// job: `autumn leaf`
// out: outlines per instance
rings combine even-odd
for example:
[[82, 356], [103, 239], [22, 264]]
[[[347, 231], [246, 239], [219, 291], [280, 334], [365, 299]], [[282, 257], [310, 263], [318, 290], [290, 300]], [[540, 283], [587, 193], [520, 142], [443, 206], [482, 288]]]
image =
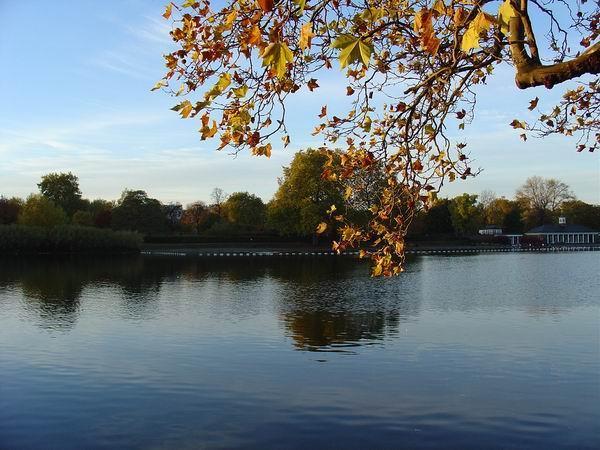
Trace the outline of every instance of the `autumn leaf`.
[[381, 263], [379, 263], [375, 265], [372, 270], [372, 276], [375, 277], [381, 276], [382, 272], [383, 272], [383, 268]]
[[443, 0], [436, 0], [432, 8], [432, 10], [436, 12], [441, 15], [445, 15], [447, 12], [447, 8]]
[[165, 80], [161, 80], [155, 84], [151, 90], [152, 91], [154, 91], [162, 88], [167, 86], [167, 82]]
[[232, 28], [236, 18], [237, 18], [238, 12], [235, 8], [227, 16], [224, 25], [226, 30], [227, 28], [228, 30]]
[[315, 89], [319, 87], [319, 85], [316, 79], [312, 78], [308, 81], [307, 85], [308, 89], [312, 92]]
[[171, 17], [172, 11], [172, 3], [170, 3], [166, 6], [165, 11], [162, 15], [165, 19], [169, 19]]
[[248, 36], [247, 42], [249, 45], [258, 46], [262, 43], [262, 34], [260, 28], [256, 25], [254, 25], [250, 30], [250, 32]]
[[466, 53], [475, 48], [479, 47], [479, 38], [482, 33], [488, 31], [495, 20], [489, 15], [481, 11], [480, 11], [474, 19], [468, 24], [467, 30], [463, 36], [461, 44], [461, 49]]
[[530, 106], [527, 108], [531, 111], [533, 111], [537, 106], [539, 99], [538, 97], [537, 97], [530, 101]]
[[422, 48], [432, 55], [435, 55], [439, 49], [440, 41], [435, 35], [435, 31], [433, 27], [432, 12], [426, 9], [423, 9], [415, 14], [413, 25], [414, 31], [420, 35], [420, 40]]
[[179, 109], [179, 114], [185, 119], [187, 119], [190, 114], [191, 113], [193, 108], [192, 105], [189, 100], [185, 100], [182, 104], [180, 111]]
[[287, 69], [287, 63], [292, 62], [293, 60], [293, 54], [284, 42], [275, 42], [266, 47], [262, 54], [263, 62], [263, 66], [269, 66], [275, 70], [275, 73], [278, 78], [282, 78], [285, 76]]
[[361, 126], [364, 131], [366, 132], [370, 132], [371, 130], [372, 121], [370, 117], [368, 116], [366, 116]]
[[327, 114], [327, 106], [325, 105], [326, 106], [322, 106], [321, 111], [318, 117], [320, 118], [324, 118]]
[[509, 124], [515, 129], [526, 129], [526, 124], [525, 122], [515, 119]]
[[323, 222], [322, 222], [317, 226], [316, 231], [317, 234], [321, 234], [325, 232], [326, 231], [328, 227], [327, 223]]
[[170, 108], [174, 111], [179, 112], [182, 118], [187, 118], [193, 110], [193, 106], [189, 100], [186, 100], [172, 108]]
[[203, 126], [200, 130], [201, 136], [201, 140], [206, 140], [207, 138], [211, 138], [215, 136], [217, 132], [217, 125], [215, 120], [213, 120], [212, 123], [212, 127], [208, 127], [207, 125]]
[[340, 65], [342, 69], [356, 62], [362, 62], [363, 66], [368, 66], [373, 50], [372, 44], [368, 43], [359, 37], [357, 37], [347, 34], [339, 36], [332, 44], [332, 47], [340, 50], [339, 57]]
[[513, 17], [517, 17], [517, 13], [512, 5], [510, 0], [505, 0], [500, 7], [498, 13], [498, 21], [500, 30], [505, 36], [509, 36], [509, 29], [510, 19]]
[[258, 3], [261, 9], [265, 12], [269, 12], [273, 10], [274, 4], [274, 0], [258, 0]]
[[254, 147], [251, 151], [253, 155], [260, 156], [265, 156], [269, 159], [271, 157], [272, 147], [270, 143], [265, 144], [267, 145], [262, 146]]
[[416, 161], [412, 163], [412, 169], [417, 172], [419, 172], [423, 170], [423, 166], [420, 160], [416, 160]]
[[293, 0], [293, 1], [299, 8], [299, 15], [303, 14], [305, 8], [306, 2], [306, 0]]
[[312, 30], [312, 23], [308, 22], [301, 27], [299, 42], [299, 47], [303, 50], [307, 48], [310, 49], [311, 45], [311, 40], [315, 35]]
[[232, 90], [234, 94], [237, 98], [243, 98], [246, 94], [248, 90], [248, 86], [246, 85], [244, 85]]

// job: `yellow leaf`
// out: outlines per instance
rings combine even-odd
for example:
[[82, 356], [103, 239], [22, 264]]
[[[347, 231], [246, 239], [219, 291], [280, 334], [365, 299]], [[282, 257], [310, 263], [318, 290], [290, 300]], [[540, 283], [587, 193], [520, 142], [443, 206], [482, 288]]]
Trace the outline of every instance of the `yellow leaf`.
[[189, 116], [193, 109], [193, 107], [190, 101], [186, 100], [180, 104], [181, 108], [180, 107], [179, 112], [182, 118], [186, 118]]
[[311, 40], [315, 35], [312, 30], [312, 23], [307, 21], [301, 28], [299, 43], [300, 48], [304, 50], [304, 49], [309, 48], [310, 50], [311, 44]]
[[328, 226], [325, 222], [322, 222], [317, 226], [316, 231], [317, 234], [321, 234], [325, 232], [327, 230]]
[[498, 13], [498, 19], [500, 30], [505, 36], [509, 36], [509, 25], [511, 17], [517, 17], [517, 14], [510, 1], [511, 0], [505, 0], [500, 7]]
[[161, 81], [157, 82], [151, 90], [152, 91], [154, 91], [167, 86], [167, 82], [164, 80], [159, 80]]
[[345, 189], [345, 191], [344, 196], [346, 200], [350, 198], [352, 196], [353, 192], [353, 191], [352, 187], [348, 186]]
[[217, 125], [215, 120], [213, 120], [212, 125], [212, 127], [205, 126], [201, 128], [200, 133], [201, 131], [201, 140], [205, 140], [205, 139], [214, 137], [216, 135], [217, 131]]
[[237, 98], [243, 98], [246, 94], [248, 90], [248, 86], [246, 85], [244, 85], [232, 90], [234, 94]]
[[372, 122], [371, 118], [368, 115], [363, 122], [362, 125], [363, 130], [366, 132], [370, 132], [371, 128]]
[[231, 29], [236, 18], [237, 18], [238, 12], [235, 8], [227, 16], [225, 22], [225, 29]]
[[332, 47], [340, 50], [339, 57], [340, 65], [342, 69], [355, 62], [362, 62], [363, 65], [368, 66], [373, 50], [372, 44], [367, 42], [359, 37], [358, 38], [351, 35], [345, 34], [340, 36], [332, 43]]
[[265, 48], [262, 55], [263, 61], [263, 66], [269, 66], [276, 71], [275, 72], [278, 78], [282, 78], [285, 76], [287, 69], [287, 63], [291, 63], [293, 60], [293, 54], [284, 42], [275, 42], [277, 43], [272, 43]]
[[447, 11], [447, 8], [443, 0], [436, 0], [432, 8], [433, 11], [435, 11], [441, 15], [445, 15]]
[[463, 36], [461, 44], [461, 48], [465, 53], [470, 51], [472, 49], [479, 47], [479, 37], [482, 32], [487, 32], [494, 21], [490, 16], [480, 11], [474, 19], [468, 24], [467, 30]]
[[372, 275], [373, 277], [377, 277], [381, 275], [383, 269], [381, 264], [378, 264], [374, 266], [372, 270]]

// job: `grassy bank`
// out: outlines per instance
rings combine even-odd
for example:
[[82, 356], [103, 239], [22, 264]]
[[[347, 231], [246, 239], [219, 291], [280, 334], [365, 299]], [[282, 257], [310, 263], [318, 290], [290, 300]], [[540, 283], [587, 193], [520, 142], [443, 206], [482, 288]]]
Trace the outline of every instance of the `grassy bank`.
[[48, 228], [20, 225], [1, 225], [0, 230], [0, 253], [5, 254], [67, 253], [114, 253], [135, 252], [139, 251], [142, 239], [139, 234], [131, 232], [118, 232], [110, 230], [89, 227], [69, 225]]

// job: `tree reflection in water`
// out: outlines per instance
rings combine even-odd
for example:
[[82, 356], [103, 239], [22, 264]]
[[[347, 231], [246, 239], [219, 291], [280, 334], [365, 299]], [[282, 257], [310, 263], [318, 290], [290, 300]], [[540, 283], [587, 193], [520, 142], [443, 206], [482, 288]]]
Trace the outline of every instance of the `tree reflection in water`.
[[[0, 260], [0, 289], [11, 287], [21, 289], [25, 310], [39, 318], [39, 326], [47, 329], [69, 331], [76, 323], [81, 307], [82, 294], [89, 285], [95, 288], [116, 288], [117, 302], [121, 314], [130, 319], [141, 320], [152, 318], [158, 309], [157, 302], [171, 300], [179, 292], [173, 289], [173, 284], [183, 281], [199, 292], [203, 285], [212, 284], [215, 288], [205, 301], [220, 307], [227, 306], [229, 302], [239, 308], [239, 299], [228, 298], [244, 292], [244, 288], [254, 282], [269, 287], [263, 291], [270, 306], [274, 308], [297, 349], [313, 351], [342, 351], [348, 347], [379, 342], [387, 336], [397, 334], [400, 321], [418, 313], [418, 297], [407, 292], [408, 284], [400, 279], [388, 280], [373, 280], [368, 277], [366, 267], [354, 259], [345, 257], [307, 257], [173, 258], [132, 256], [128, 257], [60, 258], [36, 258]], [[253, 314], [251, 300], [243, 304], [247, 311], [233, 311], [236, 315]]]

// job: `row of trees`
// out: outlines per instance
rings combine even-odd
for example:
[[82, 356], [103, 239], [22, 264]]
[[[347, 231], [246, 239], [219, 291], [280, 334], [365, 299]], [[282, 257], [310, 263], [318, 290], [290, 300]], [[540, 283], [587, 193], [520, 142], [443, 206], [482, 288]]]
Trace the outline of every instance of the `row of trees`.
[[[86, 226], [137, 231], [144, 234], [192, 234], [225, 237], [242, 234], [253, 235], [264, 233], [281, 236], [316, 239], [316, 230], [323, 219], [329, 217], [329, 237], [333, 237], [337, 214], [342, 214], [362, 226], [366, 226], [370, 217], [369, 208], [378, 201], [375, 197], [383, 178], [375, 171], [351, 185], [343, 184], [322, 175], [324, 165], [331, 156], [317, 150], [308, 149], [297, 154], [289, 166], [284, 168], [279, 187], [272, 200], [265, 204], [261, 198], [247, 192], [238, 192], [228, 195], [221, 189], [214, 188], [209, 204], [199, 200], [184, 207], [179, 203], [163, 204], [141, 190], [125, 190], [118, 201], [96, 200], [90, 201], [82, 197], [77, 177], [71, 173], [52, 173], [44, 176], [39, 184], [39, 194], [33, 194], [25, 200], [0, 197], [0, 224], [17, 223], [47, 227], [69, 223]], [[566, 215], [570, 222], [600, 229], [600, 206], [590, 205], [576, 199], [567, 185], [556, 180], [531, 177], [517, 191], [514, 200], [498, 197], [492, 191], [484, 191], [479, 196], [465, 193], [450, 199], [439, 197], [428, 211], [422, 211], [415, 216], [409, 235], [413, 238], [428, 238], [438, 236], [452, 236], [465, 237], [476, 235], [479, 228], [494, 224], [509, 232], [521, 232], [544, 223], [555, 222], [558, 215]]]

